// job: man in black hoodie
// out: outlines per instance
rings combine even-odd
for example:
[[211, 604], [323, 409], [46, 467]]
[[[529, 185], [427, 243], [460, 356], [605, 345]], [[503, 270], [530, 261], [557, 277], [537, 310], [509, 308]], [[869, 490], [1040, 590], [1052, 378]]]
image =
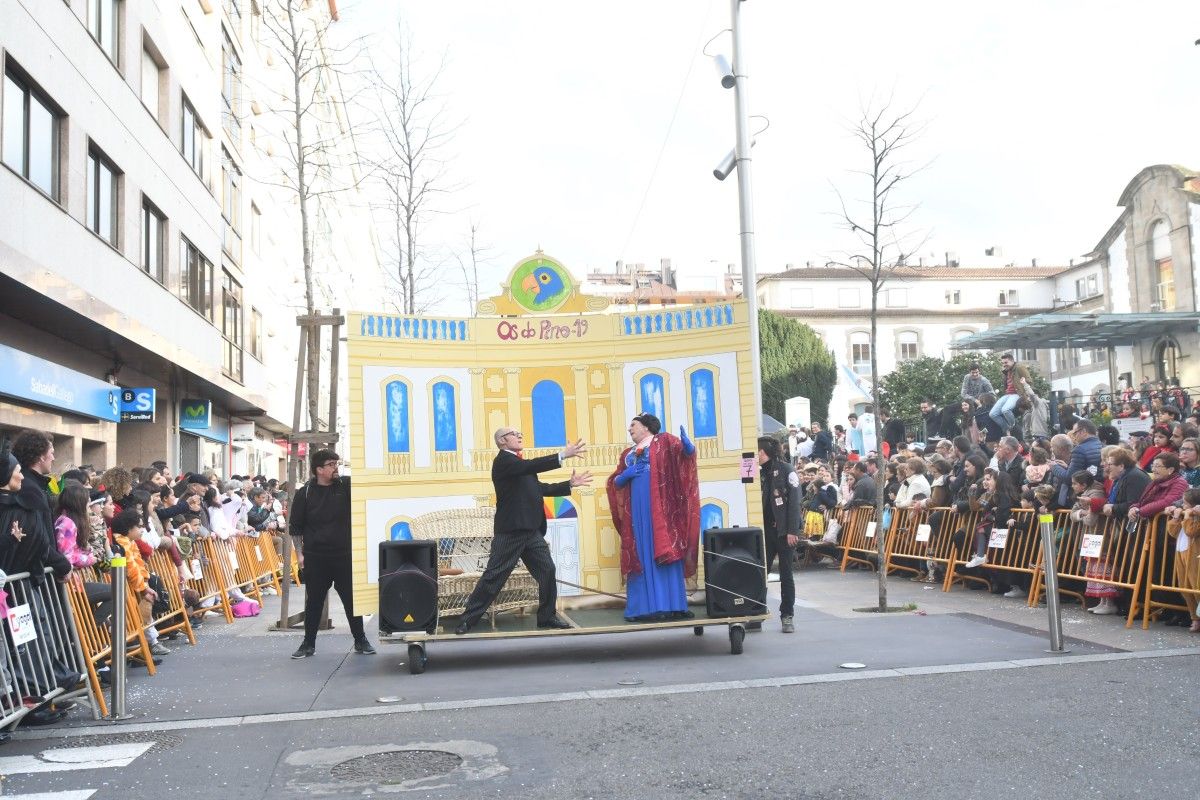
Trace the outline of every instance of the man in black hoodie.
[[362, 617], [353, 614], [351, 538], [350, 477], [339, 477], [340, 456], [330, 449], [318, 449], [309, 456], [312, 478], [297, 491], [292, 505], [289, 523], [291, 537], [300, 540], [298, 548], [300, 566], [304, 569], [304, 582], [306, 590], [304, 640], [291, 658], [300, 659], [314, 655], [316, 635], [329, 589], [333, 586], [341, 599], [354, 640], [354, 651], [368, 656], [377, 652], [366, 637]]

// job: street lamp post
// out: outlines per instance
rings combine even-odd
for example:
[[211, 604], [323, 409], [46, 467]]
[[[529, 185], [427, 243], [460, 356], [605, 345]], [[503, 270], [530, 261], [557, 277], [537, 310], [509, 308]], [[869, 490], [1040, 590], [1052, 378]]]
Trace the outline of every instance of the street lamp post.
[[734, 84], [736, 136], [735, 160], [738, 183], [740, 236], [740, 252], [742, 265], [743, 297], [747, 305], [751, 343], [751, 364], [754, 394], [755, 428], [760, 434], [762, 429], [762, 398], [755, 254], [751, 162], [751, 142], [749, 128], [747, 77], [740, 17], [742, 0], [731, 0], [732, 68]]

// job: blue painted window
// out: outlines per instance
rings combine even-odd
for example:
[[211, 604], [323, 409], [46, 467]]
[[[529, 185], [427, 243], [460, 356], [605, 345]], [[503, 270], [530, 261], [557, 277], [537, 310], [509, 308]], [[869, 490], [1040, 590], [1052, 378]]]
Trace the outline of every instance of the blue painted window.
[[413, 539], [410, 524], [408, 521], [398, 521], [392, 524], [389, 533], [389, 539], [392, 541], [405, 541]]
[[647, 374], [640, 379], [640, 393], [641, 401], [639, 413], [651, 413], [659, 419], [664, 429], [668, 427], [665, 414], [664, 383], [663, 376], [656, 374]]
[[534, 386], [531, 393], [533, 424], [533, 442], [535, 447], [558, 447], [566, 445], [564, 393], [561, 387], [553, 380], [542, 380]]
[[455, 390], [452, 384], [443, 381], [435, 383], [432, 387], [432, 407], [434, 422], [434, 429], [435, 451], [457, 451], [457, 423], [455, 403]]
[[725, 528], [723, 510], [719, 505], [712, 503], [706, 503], [701, 506], [700, 512], [701, 526], [701, 530], [707, 530], [711, 528]]
[[410, 453], [409, 420], [409, 395], [407, 385], [401, 381], [397, 380], [387, 384], [385, 390], [385, 415], [387, 434], [387, 449], [389, 453]]
[[699, 369], [690, 374], [691, 417], [691, 422], [693, 435], [697, 437], [715, 437], [717, 433], [716, 411], [715, 406], [715, 383], [712, 371], [708, 369]]

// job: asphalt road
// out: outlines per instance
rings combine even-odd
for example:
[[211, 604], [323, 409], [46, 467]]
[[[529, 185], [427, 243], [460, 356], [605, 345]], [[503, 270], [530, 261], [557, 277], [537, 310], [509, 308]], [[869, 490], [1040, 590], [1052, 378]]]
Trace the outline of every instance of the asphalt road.
[[[259, 724], [236, 723], [139, 734], [132, 737], [155, 745], [126, 766], [36, 773], [21, 772], [21, 756], [35, 756], [33, 765], [62, 760], [47, 750], [88, 746], [119, 747], [120, 736], [14, 741], [0, 750], [0, 771], [8, 772], [3, 795], [52, 791], [69, 800], [185, 796], [192, 799], [407, 796], [417, 798], [803, 798], [1045, 798], [1190, 797], [1200, 785], [1200, 656], [1190, 655], [891, 677], [776, 687], [670, 693], [612, 699], [586, 699]], [[384, 765], [402, 777], [421, 767], [451, 772], [406, 784], [366, 781], [363, 770]], [[441, 752], [433, 755], [393, 752], [415, 749]]]

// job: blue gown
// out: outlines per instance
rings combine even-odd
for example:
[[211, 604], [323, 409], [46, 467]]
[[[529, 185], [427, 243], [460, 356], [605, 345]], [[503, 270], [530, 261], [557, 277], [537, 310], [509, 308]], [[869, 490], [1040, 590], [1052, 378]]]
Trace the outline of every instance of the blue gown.
[[[655, 560], [652, 526], [650, 485], [653, 468], [647, 447], [642, 456], [635, 456], [636, 451], [631, 451], [628, 458], [638, 458], [646, 464], [646, 469], [626, 480], [621, 474], [616, 479], [617, 488], [628, 485], [630, 490], [632, 528], [637, 556], [642, 569], [640, 573], [629, 575], [627, 582], [627, 603], [624, 616], [629, 621], [641, 621], [647, 618], [667, 619], [683, 615], [688, 612], [683, 560], [660, 566]], [[692, 443], [684, 439], [684, 449], [689, 456], [694, 450]]]

